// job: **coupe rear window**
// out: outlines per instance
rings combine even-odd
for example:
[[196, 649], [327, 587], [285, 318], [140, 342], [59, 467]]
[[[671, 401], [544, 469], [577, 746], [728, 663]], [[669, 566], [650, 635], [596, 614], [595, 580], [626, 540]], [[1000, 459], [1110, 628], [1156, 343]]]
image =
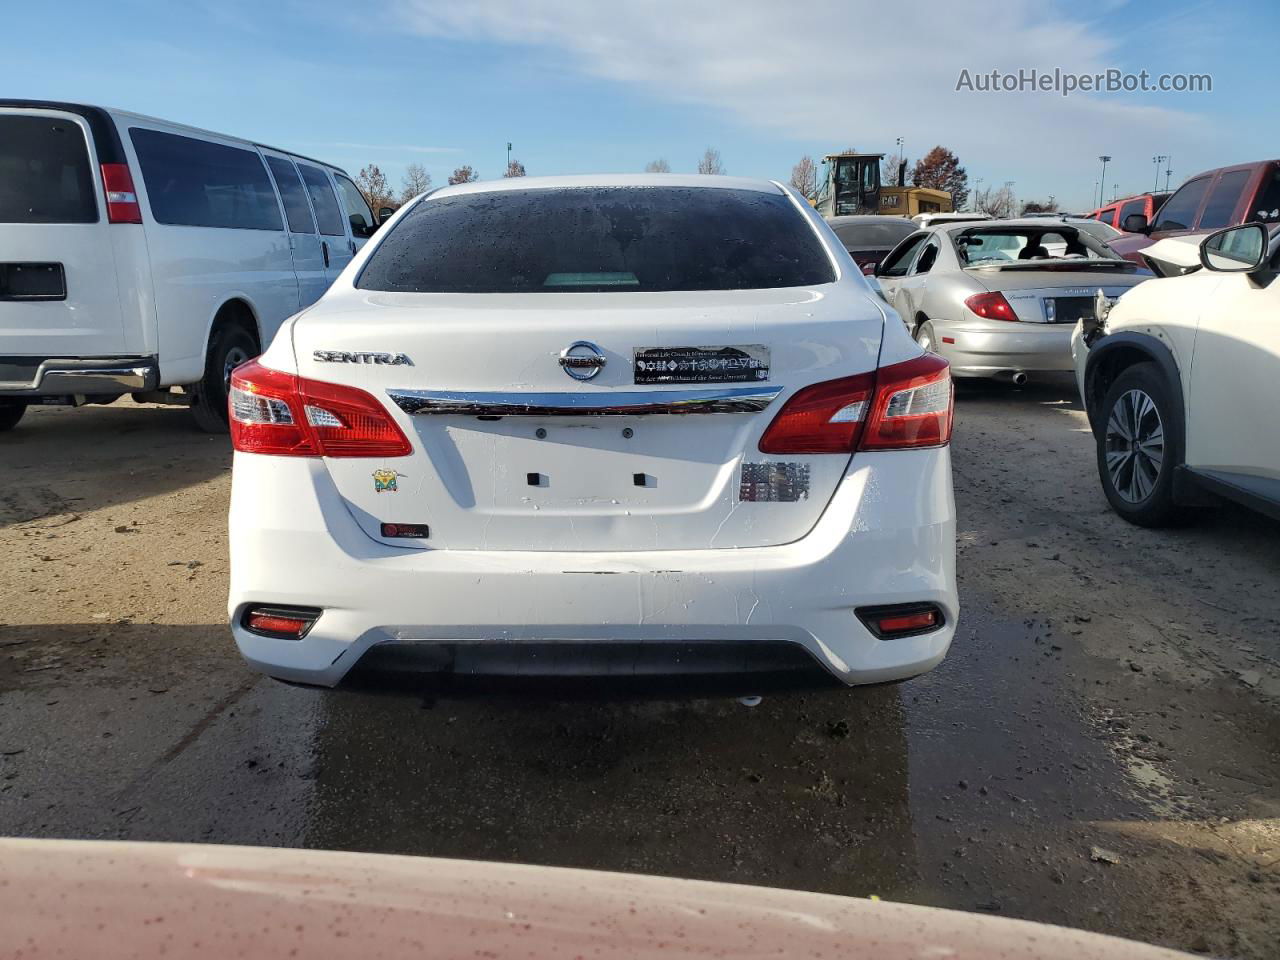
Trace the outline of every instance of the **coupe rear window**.
[[376, 248], [356, 285], [361, 289], [398, 292], [503, 293], [627, 291], [636, 292], [749, 289], [803, 286], [833, 282], [833, 266], [811, 226], [784, 195], [718, 188], [641, 187], [531, 189], [474, 193], [424, 200], [406, 215]]
[[1097, 259], [1120, 261], [1120, 257], [1103, 244], [1085, 232], [1059, 224], [1051, 229], [990, 227], [970, 229], [955, 236], [957, 250], [962, 263], [971, 266], [996, 265], [1008, 262], [1031, 261]]
[[13, 115], [0, 117], [0, 223], [92, 223], [98, 220], [97, 203], [84, 133], [75, 122], [47, 117]]
[[890, 249], [915, 230], [915, 224], [905, 220], [900, 224], [842, 224], [833, 226], [834, 231], [847, 249], [873, 249], [877, 248]]

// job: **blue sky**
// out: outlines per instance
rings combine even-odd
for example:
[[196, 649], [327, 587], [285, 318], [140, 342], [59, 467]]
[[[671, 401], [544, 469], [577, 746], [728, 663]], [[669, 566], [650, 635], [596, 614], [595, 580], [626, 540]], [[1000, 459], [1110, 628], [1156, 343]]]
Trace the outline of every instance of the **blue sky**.
[[[911, 159], [937, 143], [953, 148], [972, 176], [992, 185], [1011, 180], [1020, 199], [1055, 196], [1069, 208], [1088, 209], [1099, 173], [1098, 155], [1111, 154], [1106, 195], [1150, 189], [1154, 154], [1172, 155], [1173, 184], [1203, 168], [1279, 155], [1271, 77], [1280, 6], [1274, 3], [1144, 2], [958, 4], [933, 0], [904, 5], [813, 0], [803, 4], [738, 0], [715, 8], [665, 0], [615, 6], [588, 0], [389, 0], [357, 4], [318, 0], [213, 0], [32, 3], [28, 0], [0, 0], [6, 33], [32, 42], [4, 44], [0, 88], [6, 96], [75, 100], [117, 106], [297, 150], [356, 170], [374, 161], [397, 183], [407, 163], [421, 162], [440, 184], [454, 167], [467, 162], [488, 178], [502, 173], [508, 140], [531, 174], [641, 170], [647, 161], [664, 156], [675, 170], [692, 170], [706, 145], [719, 148], [728, 173], [786, 179], [797, 158], [847, 147], [890, 152], [901, 135]], [[1213, 92], [1205, 94], [987, 94], [955, 92], [958, 73], [1023, 67], [1086, 73], [1103, 68], [1212, 74]]]

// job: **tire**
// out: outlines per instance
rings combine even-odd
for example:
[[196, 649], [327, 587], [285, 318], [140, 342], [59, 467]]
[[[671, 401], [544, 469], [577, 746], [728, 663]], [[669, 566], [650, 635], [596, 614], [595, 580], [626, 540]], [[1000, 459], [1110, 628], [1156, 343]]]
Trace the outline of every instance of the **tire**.
[[17, 400], [0, 400], [0, 433], [14, 428], [23, 417], [28, 405], [25, 401]]
[[931, 322], [926, 320], [918, 324], [915, 330], [913, 337], [919, 346], [929, 352], [938, 353], [937, 346], [938, 342]]
[[231, 369], [256, 356], [260, 351], [253, 335], [241, 325], [233, 323], [219, 326], [212, 336], [206, 358], [205, 374], [202, 380], [195, 385], [191, 411], [198, 427], [208, 433], [228, 433], [227, 402]]
[[1183, 426], [1172, 390], [1156, 364], [1147, 362], [1126, 368], [1108, 388], [1099, 411], [1099, 427], [1096, 437], [1098, 471], [1103, 490], [1113, 510], [1124, 519], [1136, 525], [1151, 527], [1171, 525], [1185, 518], [1185, 511], [1173, 500], [1174, 472], [1183, 459]]

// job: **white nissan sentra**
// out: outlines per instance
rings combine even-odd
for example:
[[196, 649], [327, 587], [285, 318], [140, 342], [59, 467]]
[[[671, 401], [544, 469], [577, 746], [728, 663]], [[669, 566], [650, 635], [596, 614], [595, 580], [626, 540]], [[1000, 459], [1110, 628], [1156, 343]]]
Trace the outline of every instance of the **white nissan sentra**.
[[950, 646], [958, 614], [950, 450], [953, 394], [947, 363], [914, 343], [901, 322], [872, 291], [835, 235], [799, 195], [778, 183], [725, 177], [649, 175], [504, 180], [447, 187], [412, 201], [375, 235], [317, 303], [286, 322], [264, 355], [233, 372], [229, 405], [235, 455], [230, 520], [230, 619], [239, 650], [254, 668], [288, 681], [334, 686], [372, 648], [427, 651], [447, 662], [457, 651], [606, 650], [628, 658], [637, 650], [715, 646], [744, 652], [773, 646], [805, 654], [848, 685], [907, 679], [937, 666]]

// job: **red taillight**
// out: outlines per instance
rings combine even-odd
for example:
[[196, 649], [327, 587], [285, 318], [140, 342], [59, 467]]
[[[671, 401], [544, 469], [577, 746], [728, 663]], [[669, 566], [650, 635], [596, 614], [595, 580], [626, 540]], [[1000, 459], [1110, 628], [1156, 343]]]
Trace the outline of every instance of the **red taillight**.
[[129, 168], [125, 163], [103, 163], [100, 167], [107, 204], [108, 222], [113, 223], [123, 223], [142, 224], [141, 211]]
[[825, 453], [849, 453], [854, 449], [866, 418], [866, 410], [875, 385], [875, 373], [869, 373], [816, 384], [802, 389], [793, 395], [766, 430], [759, 443], [760, 452], [775, 454]]
[[410, 455], [412, 447], [389, 413], [372, 395], [357, 388], [302, 378], [266, 367], [253, 360], [232, 372], [229, 400], [229, 418], [233, 448], [244, 452], [291, 456], [364, 457], [394, 457]]
[[941, 446], [951, 441], [954, 397], [948, 362], [935, 354], [927, 353], [913, 359], [881, 368], [877, 373], [876, 397], [859, 445], [860, 450], [878, 450]]
[[948, 362], [934, 354], [924, 354], [914, 359], [885, 367], [874, 372], [821, 383], [799, 390], [780, 411], [759, 441], [760, 452], [773, 454], [852, 453], [855, 449], [876, 450], [937, 446], [950, 442], [953, 399]]
[[990, 292], [970, 296], [964, 301], [967, 308], [976, 315], [982, 318], [1006, 321], [1019, 321], [1011, 305], [1001, 292]]

